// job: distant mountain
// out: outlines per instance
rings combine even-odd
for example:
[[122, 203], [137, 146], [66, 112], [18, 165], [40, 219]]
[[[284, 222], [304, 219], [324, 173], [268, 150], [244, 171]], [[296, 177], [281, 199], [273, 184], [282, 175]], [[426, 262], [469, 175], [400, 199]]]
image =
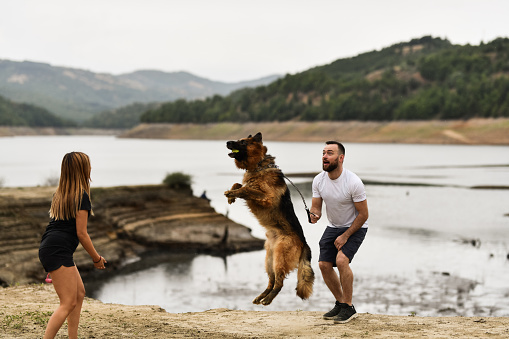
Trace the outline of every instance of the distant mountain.
[[87, 120], [102, 111], [111, 110], [136, 103], [147, 103], [172, 101], [180, 98], [191, 99], [204, 98], [215, 94], [226, 95], [233, 91], [241, 88], [265, 85], [277, 79], [277, 75], [270, 76], [255, 80], [233, 83], [218, 82], [199, 77], [186, 72], [178, 72], [170, 73], [148, 70], [119, 75], [99, 73], [78, 69], [53, 66], [48, 64], [27, 61], [19, 62], [4, 60], [0, 60], [0, 95], [18, 102], [24, 102], [37, 105], [45, 108], [58, 116], [77, 121]]
[[0, 96], [0, 126], [19, 126], [42, 127], [54, 127], [75, 126], [72, 122], [65, 120], [50, 113], [46, 109], [29, 104], [13, 102]]
[[427, 36], [377, 50], [342, 59], [292, 75], [287, 75], [265, 86], [238, 90], [225, 97], [217, 96], [203, 100], [188, 101], [180, 100], [161, 104], [158, 108], [145, 112], [139, 120], [145, 123], [183, 123], [289, 121], [328, 121], [365, 120], [375, 121], [447, 119], [456, 119], [509, 117], [509, 38], [500, 38], [476, 46], [451, 44], [448, 40]]
[[147, 111], [160, 107], [160, 103], [135, 103], [115, 109], [101, 112], [95, 115], [91, 118], [85, 121], [83, 121], [81, 125], [85, 127], [96, 128], [121, 129], [128, 129], [140, 124], [140, 116]]

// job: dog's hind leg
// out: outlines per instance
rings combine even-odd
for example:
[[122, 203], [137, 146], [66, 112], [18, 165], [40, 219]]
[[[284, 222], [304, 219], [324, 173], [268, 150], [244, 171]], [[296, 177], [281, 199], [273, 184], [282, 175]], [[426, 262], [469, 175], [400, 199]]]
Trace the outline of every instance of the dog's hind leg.
[[262, 303], [262, 302], [271, 291], [273, 291], [274, 281], [275, 283], [274, 275], [270, 276], [269, 277], [269, 283], [267, 287], [260, 295], [256, 297], [253, 301], [254, 304], [258, 304]]
[[286, 274], [281, 272], [275, 274], [275, 278], [272, 290], [261, 300], [261, 303], [266, 306], [270, 304], [273, 300], [279, 293], [281, 290], [283, 286], [283, 282], [286, 276]]
[[273, 289], [262, 301], [262, 305], [269, 305], [278, 294], [283, 286], [284, 280], [289, 273], [298, 266], [300, 250], [296, 244], [296, 240], [286, 236], [280, 236], [274, 247], [273, 254], [273, 266], [275, 279]]
[[267, 288], [258, 296], [253, 300], [253, 304], [260, 304], [265, 297], [272, 291], [274, 285], [275, 279], [274, 271], [273, 266], [273, 240], [269, 233], [267, 233], [267, 239], [265, 242], [266, 255], [265, 260], [265, 268], [269, 278], [269, 282]]

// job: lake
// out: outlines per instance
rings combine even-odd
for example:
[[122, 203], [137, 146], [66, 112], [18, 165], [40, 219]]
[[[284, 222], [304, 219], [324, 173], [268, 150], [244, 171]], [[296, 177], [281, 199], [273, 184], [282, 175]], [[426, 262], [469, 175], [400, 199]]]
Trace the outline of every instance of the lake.
[[[509, 186], [509, 146], [364, 144], [346, 143], [345, 167], [355, 172], [365, 181], [370, 214], [368, 235], [351, 265], [354, 275], [354, 303], [358, 312], [404, 315], [438, 316], [444, 315], [485, 316], [509, 316], [509, 190], [494, 187]], [[194, 194], [198, 196], [205, 190], [215, 210], [250, 228], [255, 236], [264, 238], [264, 231], [241, 200], [229, 206], [223, 193], [242, 178], [243, 172], [235, 168], [223, 141], [198, 141], [122, 139], [106, 136], [36, 136], [0, 138], [0, 186], [9, 187], [43, 185], [58, 178], [62, 156], [69, 151], [84, 151], [92, 158], [92, 183], [94, 187], [161, 183], [166, 174], [179, 171], [192, 175]], [[292, 201], [313, 253], [312, 265], [316, 276], [313, 296], [306, 302], [295, 296], [296, 272], [290, 274], [282, 291], [269, 307], [254, 305], [250, 302], [266, 287], [267, 279], [264, 270], [264, 251], [258, 251], [221, 257], [189, 254], [164, 255], [155, 253], [125, 264], [118, 274], [96, 281], [86, 281], [87, 294], [104, 302], [128, 304], [157, 304], [169, 312], [193, 312], [222, 307], [247, 310], [300, 310], [327, 311], [333, 306], [333, 298], [322, 280], [318, 267], [318, 241], [326, 225], [325, 217], [314, 225], [309, 224], [300, 196], [292, 187]], [[318, 173], [321, 168], [322, 143], [290, 142], [273, 142], [269, 140], [265, 144], [281, 169], [298, 185], [310, 206], [311, 202], [311, 179], [295, 177], [291, 173]]]

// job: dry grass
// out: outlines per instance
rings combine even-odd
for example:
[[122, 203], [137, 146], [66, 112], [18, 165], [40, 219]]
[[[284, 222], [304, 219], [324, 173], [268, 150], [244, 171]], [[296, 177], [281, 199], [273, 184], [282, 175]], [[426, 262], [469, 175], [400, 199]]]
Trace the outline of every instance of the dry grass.
[[321, 142], [325, 140], [335, 139], [345, 142], [402, 143], [449, 144], [476, 144], [509, 145], [509, 119], [505, 118], [501, 119], [474, 119], [463, 121], [415, 121], [369, 122], [351, 121], [341, 122], [300, 122], [296, 121], [286, 122], [254, 123], [239, 124], [235, 123], [223, 123], [199, 125], [195, 124], [142, 124], [121, 135], [126, 138], [186, 139], [205, 140], [228, 140], [235, 139], [260, 132], [264, 135], [264, 140], [281, 141], [298, 141]]

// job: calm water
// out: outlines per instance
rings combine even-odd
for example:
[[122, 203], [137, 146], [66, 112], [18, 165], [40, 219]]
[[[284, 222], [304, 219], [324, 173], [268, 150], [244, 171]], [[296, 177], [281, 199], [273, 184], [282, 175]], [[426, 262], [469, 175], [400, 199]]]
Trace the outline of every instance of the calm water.
[[[391, 183], [387, 185], [366, 184], [370, 214], [368, 236], [351, 265], [355, 275], [354, 302], [359, 312], [405, 315], [413, 313], [424, 316], [447, 315], [480, 315], [509, 316], [509, 190], [493, 189], [471, 189], [472, 186], [509, 186], [509, 147], [489, 146], [346, 144], [347, 151], [345, 165], [367, 182]], [[230, 218], [251, 228], [255, 236], [264, 238], [264, 232], [241, 200], [229, 207], [222, 193], [234, 183], [241, 180], [243, 172], [236, 169], [226, 150], [224, 141], [190, 141], [122, 139], [100, 136], [41, 136], [31, 137], [0, 138], [0, 183], [4, 186], [36, 186], [58, 177], [63, 154], [75, 150], [85, 151], [91, 158], [93, 187], [160, 183], [167, 173], [181, 171], [192, 175], [195, 196], [205, 190], [217, 212], [228, 213]], [[263, 251], [237, 254], [223, 258], [204, 255], [147, 256], [134, 263], [127, 263], [119, 274], [104, 279], [86, 282], [88, 293], [105, 302], [132, 304], [156, 304], [171, 312], [201, 311], [221, 307], [248, 310], [309, 310], [326, 311], [332, 306], [333, 300], [321, 278], [316, 259], [318, 255], [318, 241], [326, 224], [325, 219], [314, 225], [308, 224], [302, 202], [294, 190], [292, 197], [296, 211], [313, 252], [313, 266], [316, 276], [314, 293], [310, 300], [302, 301], [295, 296], [296, 272], [289, 276], [281, 293], [269, 307], [251, 305], [251, 300], [266, 287]], [[265, 141], [266, 145], [281, 169], [287, 174], [319, 171], [323, 143], [277, 142]], [[291, 177], [300, 186], [310, 205], [310, 179]], [[435, 186], [414, 186], [423, 184]]]

